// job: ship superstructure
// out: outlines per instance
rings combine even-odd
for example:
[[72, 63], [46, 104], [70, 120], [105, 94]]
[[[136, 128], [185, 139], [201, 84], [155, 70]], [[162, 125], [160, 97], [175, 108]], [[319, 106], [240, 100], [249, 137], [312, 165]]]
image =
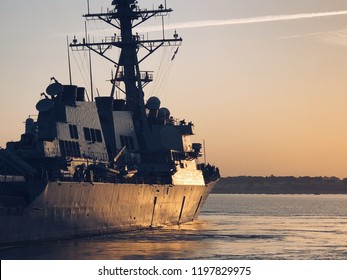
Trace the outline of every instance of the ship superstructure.
[[[90, 234], [99, 234], [135, 228], [143, 228], [191, 221], [196, 218], [208, 195], [219, 176], [218, 168], [197, 162], [201, 154], [202, 144], [191, 142], [194, 125], [172, 117], [168, 109], [160, 106], [160, 100], [154, 96], [145, 101], [143, 88], [153, 80], [153, 72], [140, 70], [141, 63], [162, 46], [180, 46], [182, 40], [175, 31], [171, 38], [163, 38], [150, 40], [132, 30], [156, 15], [162, 17], [173, 11], [163, 5], [151, 10], [141, 10], [135, 0], [113, 0], [111, 9], [104, 13], [87, 13], [84, 17], [88, 20], [100, 20], [115, 28], [117, 32], [99, 42], [90, 42], [88, 35], [80, 39], [75, 37], [70, 45], [72, 50], [96, 53], [113, 64], [115, 68], [109, 95], [94, 97], [93, 91], [87, 96], [85, 88], [70, 84], [64, 85], [54, 78], [37, 104], [38, 116], [36, 120], [30, 117], [26, 120], [24, 133], [19, 141], [7, 143], [6, 149], [0, 149], [0, 222], [7, 229], [0, 232], [0, 243], [76, 236]], [[120, 49], [118, 60], [111, 55], [114, 48]], [[125, 99], [116, 98], [115, 91], [124, 93]], [[146, 49], [146, 54], [139, 58], [139, 48]]]

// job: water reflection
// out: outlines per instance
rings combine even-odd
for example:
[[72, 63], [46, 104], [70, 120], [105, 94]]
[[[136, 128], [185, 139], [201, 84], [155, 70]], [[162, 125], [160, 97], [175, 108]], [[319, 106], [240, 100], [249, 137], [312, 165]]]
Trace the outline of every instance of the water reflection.
[[[278, 199], [274, 196], [266, 196], [263, 200], [257, 196], [212, 196], [198, 222], [183, 225], [131, 232], [55, 242], [46, 242], [10, 247], [0, 248], [0, 259], [7, 259], [171, 259], [347, 259], [347, 249], [345, 242], [347, 235], [347, 216], [340, 207], [347, 197], [336, 197], [335, 205], [336, 209], [329, 203], [334, 203], [333, 197], [326, 197], [330, 212], [322, 216], [321, 206], [317, 209], [317, 201], [313, 196], [301, 197], [281, 197], [282, 208], [272, 207], [271, 204], [278, 205]], [[285, 214], [293, 203], [304, 208], [300, 213], [297, 208], [290, 210], [289, 214]], [[240, 213], [240, 209], [236, 204], [243, 204], [244, 212]], [[324, 204], [324, 199], [320, 196], [318, 203]]]

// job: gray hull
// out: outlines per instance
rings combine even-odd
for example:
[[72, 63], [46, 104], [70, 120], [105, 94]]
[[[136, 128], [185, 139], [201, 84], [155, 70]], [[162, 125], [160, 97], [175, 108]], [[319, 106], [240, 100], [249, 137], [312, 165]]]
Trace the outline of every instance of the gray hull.
[[188, 222], [196, 219], [209, 194], [216, 182], [203, 186], [128, 184], [94, 183], [94, 185], [87, 183], [59, 182], [49, 182], [41, 193], [27, 205], [23, 208], [20, 203], [15, 202], [0, 205], [0, 243], [10, 243], [26, 241], [69, 238], [73, 237], [111, 233], [135, 229], [163, 226]]

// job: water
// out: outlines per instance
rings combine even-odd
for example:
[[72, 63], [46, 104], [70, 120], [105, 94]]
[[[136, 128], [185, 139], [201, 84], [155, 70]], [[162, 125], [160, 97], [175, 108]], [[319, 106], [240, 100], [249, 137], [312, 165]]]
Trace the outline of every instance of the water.
[[267, 259], [271, 260], [280, 259], [290, 260], [295, 259], [347, 259], [347, 195], [255, 195], [213, 194], [209, 198], [202, 212], [198, 221], [190, 224], [151, 230], [135, 231], [126, 233], [56, 242], [44, 242], [27, 245], [4, 247], [0, 248], [0, 259], [6, 259], [243, 259], [252, 260]]

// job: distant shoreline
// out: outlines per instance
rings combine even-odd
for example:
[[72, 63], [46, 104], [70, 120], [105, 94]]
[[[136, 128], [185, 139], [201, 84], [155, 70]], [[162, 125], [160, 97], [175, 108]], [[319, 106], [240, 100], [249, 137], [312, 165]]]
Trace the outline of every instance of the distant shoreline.
[[307, 176], [303, 177], [285, 176], [278, 177], [276, 176], [265, 177], [253, 176], [239, 176], [235, 177], [231, 177], [221, 178], [211, 193], [228, 194], [317, 194], [315, 195], [324, 194], [347, 194], [347, 178], [343, 179], [340, 179], [336, 177], [311, 177]]

